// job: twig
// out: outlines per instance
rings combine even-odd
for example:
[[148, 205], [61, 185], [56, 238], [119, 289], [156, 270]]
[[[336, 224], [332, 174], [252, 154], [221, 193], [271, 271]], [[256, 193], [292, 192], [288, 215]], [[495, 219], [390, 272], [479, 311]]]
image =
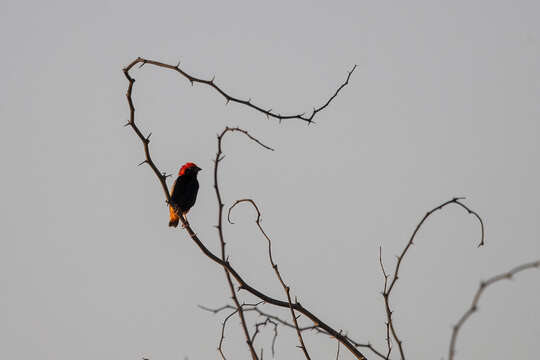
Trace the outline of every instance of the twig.
[[238, 310], [235, 310], [229, 314], [224, 320], [222, 324], [222, 328], [221, 335], [218, 347], [218, 349], [217, 349], [221, 356], [223, 360], [227, 360], [224, 354], [223, 349], [222, 347], [225, 336], [225, 329], [227, 321], [236, 313], [237, 313]]
[[273, 112], [271, 108], [267, 110], [259, 106], [252, 103], [250, 99], [244, 100], [231, 96], [215, 83], [215, 77], [210, 80], [206, 80], [195, 77], [186, 72], [179, 67], [180, 63], [176, 65], [172, 65], [156, 61], [138, 57], [124, 69], [125, 73], [138, 63], [154, 65], [155, 66], [172, 70], [184, 77], [192, 84], [197, 83], [203, 84], [213, 88], [226, 99], [226, 103], [233, 102], [241, 104], [251, 108], [264, 114], [268, 118], [272, 117], [280, 121], [290, 119], [297, 119], [302, 120], [310, 124], [317, 113], [323, 110], [336, 98], [339, 93], [349, 82], [349, 80], [357, 65], [354, 65], [352, 69], [348, 73], [345, 82], [341, 84], [332, 96], [321, 106], [317, 108], [314, 108], [310, 116], [306, 116], [305, 113], [299, 114], [283, 115]]
[[250, 203], [254, 207], [257, 212], [257, 217], [255, 221], [260, 231], [266, 239], [268, 243], [268, 250], [269, 260], [271, 265], [275, 272], [278, 279], [282, 286], [287, 297], [291, 314], [292, 319], [296, 330], [300, 345], [306, 359], [311, 360], [310, 356], [306, 347], [298, 324], [296, 315], [293, 307], [292, 306], [292, 302], [290, 294], [290, 287], [286, 285], [279, 271], [276, 263], [274, 262], [272, 254], [272, 247], [271, 240], [262, 227], [260, 221], [261, 214], [259, 209], [255, 202], [251, 199], [242, 199], [237, 201], [229, 208], [228, 215], [228, 220], [230, 223], [230, 215], [233, 208], [238, 204], [244, 202]]
[[[385, 359], [388, 360], [390, 356], [392, 348], [391, 344], [390, 331], [390, 323], [388, 320], [388, 312], [387, 314], [387, 321], [385, 322], [386, 330], [387, 352]], [[384, 279], [384, 286], [382, 294], [386, 294], [389, 275], [386, 273], [382, 260], [382, 248], [380, 245], [379, 250], [379, 261], [382, 273], [383, 273]]]
[[471, 305], [461, 317], [457, 323], [453, 328], [450, 342], [448, 359], [453, 360], [455, 355], [455, 347], [458, 334], [462, 326], [472, 314], [478, 310], [478, 306], [479, 300], [485, 289], [492, 284], [505, 279], [510, 280], [516, 274], [527, 269], [540, 268], [540, 260], [537, 261], [523, 264], [516, 267], [507, 272], [492, 277], [485, 281], [481, 282], [473, 298]]
[[[295, 325], [284, 320], [275, 315], [269, 314], [261, 310], [259, 306], [262, 302], [254, 304], [243, 304], [242, 307], [244, 312], [256, 312], [260, 316], [265, 318], [264, 322], [271, 323], [274, 327], [274, 334], [272, 342], [272, 357], [275, 353], [275, 343], [278, 335], [277, 326], [279, 324], [290, 328], [295, 329]], [[198, 307], [206, 311], [216, 314], [224, 310], [231, 309], [237, 309], [233, 306], [228, 304], [217, 308], [211, 308], [200, 305]], [[321, 333], [328, 334], [323, 330], [319, 329], [317, 325], [312, 326], [300, 327], [300, 331], [316, 330]], [[252, 337], [252, 341], [254, 341], [255, 333]], [[261, 323], [257, 323], [255, 328]]]
[[367, 344], [363, 343], [360, 343], [353, 340], [347, 336], [345, 336], [347, 340], [353, 344], [356, 347], [366, 348], [373, 352], [375, 354], [382, 359], [387, 359], [385, 355], [380, 351], [376, 349], [375, 348], [372, 344], [368, 342]]
[[272, 340], [271, 346], [272, 356], [273, 358], [275, 355], [275, 344], [278, 334], [278, 323], [267, 317], [263, 322], [256, 323], [255, 326], [256, 329], [252, 336], [252, 337], [251, 341], [254, 342], [255, 338], [260, 331], [259, 328], [261, 327], [265, 327], [269, 324], [273, 325], [274, 330], [274, 334]]
[[[465, 198], [456, 197], [447, 201], [427, 212], [417, 225], [402, 253], [398, 256], [395, 270], [389, 286], [387, 288], [386, 283], [388, 276], [383, 272], [385, 276], [385, 289], [382, 294], [385, 302], [385, 308], [387, 317], [387, 321], [392, 335], [398, 346], [400, 354], [402, 360], [405, 360], [405, 356], [401, 340], [399, 338], [392, 318], [393, 312], [390, 307], [389, 301], [391, 293], [399, 277], [399, 272], [403, 259], [412, 245], [415, 238], [418, 232], [426, 220], [435, 212], [450, 204], [457, 204], [472, 214], [479, 220], [481, 227], [481, 240], [478, 246], [484, 245], [484, 230], [483, 221], [477, 213], [469, 209], [467, 206], [459, 201]], [[382, 258], [380, 258], [381, 266], [382, 268]]]

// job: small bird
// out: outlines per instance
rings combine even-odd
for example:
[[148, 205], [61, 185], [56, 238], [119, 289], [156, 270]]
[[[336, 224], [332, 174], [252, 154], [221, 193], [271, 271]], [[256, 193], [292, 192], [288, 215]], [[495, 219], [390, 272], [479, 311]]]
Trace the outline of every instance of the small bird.
[[177, 227], [179, 220], [179, 213], [187, 220], [187, 214], [191, 208], [195, 203], [199, 187], [199, 184], [197, 178], [197, 173], [202, 169], [192, 162], [188, 162], [179, 169], [178, 177], [172, 186], [170, 195], [171, 199], [171, 204], [169, 205], [170, 213], [170, 217], [169, 226]]

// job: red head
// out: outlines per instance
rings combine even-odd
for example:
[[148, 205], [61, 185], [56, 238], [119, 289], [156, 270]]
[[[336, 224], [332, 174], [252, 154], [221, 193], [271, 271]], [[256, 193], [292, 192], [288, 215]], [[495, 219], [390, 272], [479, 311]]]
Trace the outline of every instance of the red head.
[[197, 165], [191, 162], [188, 162], [182, 166], [179, 171], [178, 175], [180, 176], [184, 175], [187, 171], [195, 171], [195, 173], [201, 170]]

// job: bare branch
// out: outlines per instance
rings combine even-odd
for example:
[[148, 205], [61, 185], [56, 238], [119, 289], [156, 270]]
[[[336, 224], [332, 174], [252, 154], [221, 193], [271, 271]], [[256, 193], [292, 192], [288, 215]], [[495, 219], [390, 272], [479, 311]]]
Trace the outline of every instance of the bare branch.
[[332, 96], [321, 106], [317, 108], [314, 108], [310, 116], [305, 116], [305, 113], [299, 114], [281, 115], [281, 114], [273, 112], [272, 109], [267, 110], [259, 106], [252, 103], [250, 98], [247, 100], [243, 100], [230, 95], [215, 83], [215, 76], [210, 80], [206, 80], [195, 77], [186, 72], [179, 67], [180, 63], [176, 65], [172, 65], [139, 57], [132, 62], [124, 69], [124, 73], [128, 73], [131, 68], [136, 64], [141, 63], [141, 68], [143, 64], [148, 64], [172, 70], [176, 72], [187, 79], [191, 84], [198, 83], [212, 87], [225, 98], [226, 103], [233, 102], [244, 105], [264, 114], [268, 118], [272, 117], [280, 121], [290, 119], [297, 119], [305, 121], [309, 124], [313, 122], [313, 119], [317, 113], [325, 109], [337, 96], [340, 92], [349, 82], [351, 76], [357, 66], [356, 64], [348, 73], [345, 82], [341, 84]]
[[472, 314], [478, 310], [478, 304], [481, 296], [487, 287], [495, 283], [505, 279], [510, 280], [514, 275], [527, 269], [540, 268], [540, 260], [536, 260], [538, 261], [523, 264], [516, 267], [507, 272], [494, 276], [485, 281], [481, 282], [474, 296], [470, 307], [465, 312], [453, 328], [450, 342], [448, 359], [453, 360], [455, 355], [455, 347], [458, 334], [462, 326]]
[[275, 355], [275, 344], [278, 334], [278, 323], [267, 317], [264, 321], [255, 324], [255, 328], [256, 328], [255, 332], [253, 334], [251, 340], [254, 344], [255, 338], [259, 333], [260, 332], [259, 328], [261, 327], [265, 327], [269, 324], [273, 325], [274, 333], [271, 345], [272, 357], [276, 356]]
[[388, 275], [384, 272], [384, 268], [382, 264], [382, 258], [380, 258], [381, 267], [383, 268], [383, 274], [385, 277], [385, 282], [383, 294], [382, 293], [384, 299], [388, 325], [393, 337], [397, 344], [400, 354], [402, 360], [405, 360], [405, 356], [401, 340], [400, 339], [395, 328], [392, 316], [393, 312], [390, 307], [389, 301], [391, 293], [399, 277], [399, 272], [403, 259], [412, 245], [415, 238], [418, 232], [426, 220], [435, 212], [450, 204], [457, 204], [472, 214], [479, 220], [481, 227], [481, 240], [478, 246], [484, 245], [484, 229], [483, 222], [479, 215], [459, 201], [465, 198], [456, 197], [447, 201], [427, 212], [417, 225], [410, 238], [407, 244], [400, 255], [398, 256], [395, 270], [391, 281], [388, 287], [387, 286]]
[[[275, 315], [270, 314], [260, 309], [259, 306], [264, 302], [260, 302], [255, 304], [243, 304], [243, 312], [256, 312], [260, 316], [274, 321], [280, 324], [290, 328], [295, 329], [294, 324], [288, 322]], [[224, 310], [230, 309], [232, 310], [236, 308], [232, 305], [228, 304], [217, 308], [211, 308], [200, 305], [198, 307], [206, 311], [216, 314]], [[315, 330], [320, 333], [324, 334], [329, 335], [325, 330], [321, 329], [316, 325], [310, 325], [312, 326], [299, 327], [300, 331], [304, 331]]]
[[[391, 344], [390, 331], [390, 326], [391, 314], [388, 313], [389, 308], [390, 307], [386, 306], [387, 321], [385, 322], [386, 330], [387, 352], [385, 359], [388, 360], [390, 356], [392, 348]], [[382, 294], [386, 294], [389, 275], [386, 273], [382, 260], [382, 248], [380, 245], [379, 250], [379, 261], [382, 273], [383, 273], [384, 279], [384, 286]], [[387, 300], [386, 302], [387, 297], [385, 297], [385, 304], [387, 304]]]
[[474, 211], [469, 208], [461, 202], [458, 200], [466, 199], [464, 198], [460, 198], [456, 199], [455, 203], [463, 208], [470, 214], [471, 214], [477, 218], [480, 224], [481, 230], [481, 240], [479, 244], [478, 243], [478, 247], [480, 247], [484, 245], [485, 232], [484, 231], [484, 224], [482, 219], [477, 212]]
[[229, 314], [224, 320], [222, 324], [222, 327], [220, 340], [219, 342], [218, 349], [217, 349], [220, 354], [222, 358], [222, 360], [227, 360], [224, 354], [223, 349], [223, 342], [225, 338], [225, 329], [227, 322], [233, 315], [237, 313], [238, 310], [235, 310]]
[[216, 314], [224, 310], [229, 309], [234, 309], [234, 307], [228, 304], [221, 307], [214, 309], [206, 307], [202, 305], [198, 305], [199, 308], [206, 311], [211, 312], [214, 314]]
[[[272, 149], [263, 144], [258, 140], [253, 137], [245, 130], [238, 128], [232, 128], [226, 127], [218, 137], [218, 149], [214, 163], [214, 187], [218, 204], [218, 224], [217, 228], [221, 246], [221, 260], [226, 263], [228, 263], [225, 247], [226, 245], [224, 238], [222, 223], [223, 221], [223, 205], [218, 182], [218, 170], [220, 161], [223, 159], [222, 142], [224, 135], [228, 132], [232, 132], [237, 131], [242, 133], [260, 145], [271, 150]], [[231, 275], [227, 267], [224, 267], [226, 277], [230, 290], [232, 298], [236, 306], [236, 309], [240, 318], [245, 337], [253, 360], [258, 360], [258, 357], [253, 345], [252, 339], [249, 332], [243, 310], [238, 299]]]
[[370, 343], [368, 342], [367, 344], [363, 343], [360, 343], [353, 340], [347, 336], [344, 337], [356, 347], [365, 348], [366, 348], [373, 352], [375, 354], [382, 359], [387, 359], [387, 357], [380, 351], [374, 348], [374, 346]]
[[[290, 294], [290, 287], [286, 285], [278, 269], [277, 265], [274, 261], [272, 255], [272, 247], [271, 240], [262, 227], [260, 222], [260, 218], [261, 214], [259, 209], [255, 202], [251, 199], [242, 199], [236, 201], [229, 209], [228, 214], [228, 218], [230, 223], [230, 214], [232, 209], [238, 204], [244, 202], [250, 203], [257, 211], [257, 217], [255, 221], [260, 231], [266, 239], [268, 243], [268, 250], [269, 260], [271, 265], [275, 272], [277, 277], [283, 288], [287, 297], [291, 314], [292, 319], [296, 330], [300, 345], [306, 359], [311, 360], [310, 356], [306, 347], [297, 321], [297, 317], [294, 310], [292, 306], [292, 302]], [[299, 302], [295, 300], [296, 304]]]

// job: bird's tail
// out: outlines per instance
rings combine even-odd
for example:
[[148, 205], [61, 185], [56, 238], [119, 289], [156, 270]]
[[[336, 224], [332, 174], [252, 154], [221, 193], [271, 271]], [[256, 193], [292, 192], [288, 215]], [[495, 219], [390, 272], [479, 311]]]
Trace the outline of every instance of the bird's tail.
[[173, 208], [172, 206], [169, 207], [170, 213], [170, 217], [169, 226], [172, 227], [177, 227], [177, 226], [179, 222], [179, 217], [176, 212]]

